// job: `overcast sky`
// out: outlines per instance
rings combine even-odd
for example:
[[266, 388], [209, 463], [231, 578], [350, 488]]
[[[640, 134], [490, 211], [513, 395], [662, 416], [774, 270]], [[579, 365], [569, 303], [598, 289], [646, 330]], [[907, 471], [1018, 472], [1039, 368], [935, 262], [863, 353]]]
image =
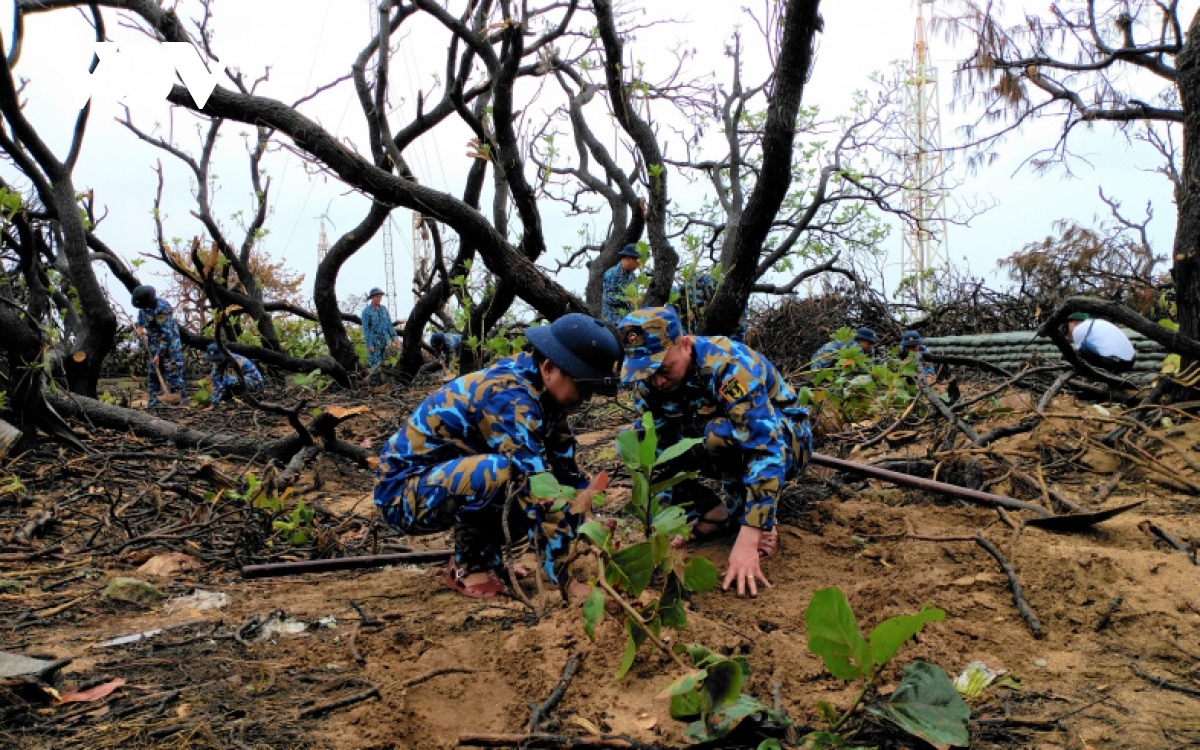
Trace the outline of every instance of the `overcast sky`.
[[[1070, 216], [1086, 223], [1108, 211], [1096, 195], [1099, 186], [1124, 203], [1127, 213], [1139, 217], [1147, 200], [1154, 202], [1152, 237], [1159, 252], [1168, 254], [1176, 216], [1166, 179], [1146, 172], [1155, 165], [1154, 155], [1133, 147], [1104, 126], [1073, 144], [1089, 163], [1076, 162], [1074, 179], [1057, 172], [1042, 176], [1016, 169], [1034, 146], [1052, 143], [1056, 128], [1048, 123], [1008, 142], [998, 162], [975, 176], [963, 176], [956, 199], [993, 201], [996, 208], [949, 233], [952, 260], [978, 274], [990, 272], [997, 259], [1050, 234], [1053, 220]], [[270, 64], [270, 79], [259, 92], [289, 102], [345, 73], [369, 33], [371, 7], [366, 0], [219, 0], [216, 4], [216, 49], [254, 72]], [[107, 214], [98, 232], [128, 259], [155, 251], [151, 206], [157, 181], [151, 167], [161, 158], [167, 177], [167, 235], [188, 239], [202, 230], [191, 216], [190, 172], [176, 160], [140, 142], [113, 120], [122, 113], [110, 92], [97, 91], [83, 155], [75, 172], [78, 191], [93, 190]], [[911, 56], [915, 11], [909, 0], [830, 0], [822, 4], [825, 28], [804, 103], [831, 115], [847, 112], [853, 91], [867, 86], [867, 75]], [[368, 201], [323, 175], [307, 175], [302, 159], [281, 149], [266, 160], [273, 196], [265, 248], [312, 281], [320, 219], [324, 216], [331, 240], [357, 223], [366, 211]], [[91, 60], [92, 32], [80, 14], [70, 11], [38, 15], [29, 22], [17, 74], [29, 79], [27, 114], [56, 152], [63, 156], [76, 115], [70, 87]], [[727, 81], [729, 63], [721, 51], [734, 26], [748, 23], [734, 1], [657, 0], [644, 4], [675, 22], [639, 32], [628, 49], [652, 71], [673, 64], [666, 51], [681, 43], [697, 49], [696, 74], [712, 72]], [[398, 38], [392, 73], [393, 125], [412, 115], [417, 90], [431, 91], [434, 75], [443, 75], [445, 42], [437, 34], [417, 32]], [[406, 155], [425, 184], [459, 195], [467, 167], [465, 127], [457, 126], [414, 145]], [[247, 163], [240, 135], [250, 128], [232, 122], [226, 126], [216, 162], [220, 185], [216, 214], [238, 240], [236, 212], [250, 209]], [[333, 133], [364, 150], [365, 126], [350, 84], [344, 84], [301, 108]], [[187, 150], [198, 151], [197, 119], [158, 103], [135, 103], [134, 120], [145, 129], [169, 133]], [[340, 278], [339, 296], [343, 298], [382, 284], [382, 241], [378, 238], [347, 264]], [[398, 299], [387, 302], [399, 317], [411, 306], [411, 212], [393, 212]], [[952, 113], [951, 68], [961, 53], [935, 38], [932, 55], [940, 74], [945, 143], [953, 142], [953, 128], [963, 115]], [[576, 243], [579, 221], [565, 221], [547, 211], [548, 245], [553, 248]], [[11, 0], [0, 0], [5, 46], [11, 41]], [[900, 233], [894, 230], [886, 246], [893, 264], [899, 263]], [[130, 38], [107, 10], [110, 38]], [[149, 260], [140, 273], [152, 283], [154, 262]], [[582, 292], [583, 275], [564, 282]], [[1027, 6], [1044, 11], [1045, 0]]]

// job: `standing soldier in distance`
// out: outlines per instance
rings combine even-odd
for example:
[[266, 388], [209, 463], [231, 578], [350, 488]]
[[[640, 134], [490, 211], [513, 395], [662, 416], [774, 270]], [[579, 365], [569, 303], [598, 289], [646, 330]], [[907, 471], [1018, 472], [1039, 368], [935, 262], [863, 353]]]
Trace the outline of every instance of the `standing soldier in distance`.
[[152, 408], [161, 405], [162, 387], [165, 383], [168, 392], [183, 397], [185, 393], [185, 373], [182, 346], [178, 326], [171, 307], [165, 300], [157, 297], [155, 288], [146, 284], [135, 288], [132, 293], [132, 305], [139, 310], [135, 329], [147, 346], [149, 357], [146, 380], [149, 397], [147, 407]]
[[380, 288], [372, 288], [368, 294], [369, 302], [364, 308], [361, 314], [361, 318], [364, 338], [367, 349], [369, 367], [373, 371], [383, 362], [388, 345], [398, 338], [391, 321], [390, 315], [386, 307], [381, 304], [384, 294]]
[[640, 266], [640, 257], [635, 242], [624, 246], [619, 254], [619, 262], [603, 274], [602, 318], [608, 323], [615, 325], [632, 310], [633, 306], [626, 292], [628, 285], [636, 283], [637, 271]]

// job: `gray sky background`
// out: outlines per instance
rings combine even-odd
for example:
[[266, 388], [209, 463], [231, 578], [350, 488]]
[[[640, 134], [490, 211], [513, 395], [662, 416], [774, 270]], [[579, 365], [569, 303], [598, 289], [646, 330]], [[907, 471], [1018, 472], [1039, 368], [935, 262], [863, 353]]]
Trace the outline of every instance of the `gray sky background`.
[[[1050, 234], [1053, 220], [1072, 217], [1087, 223], [1108, 212], [1096, 193], [1099, 186], [1123, 203], [1127, 215], [1140, 218], [1146, 201], [1153, 202], [1152, 238], [1159, 253], [1169, 254], [1176, 216], [1167, 180], [1152, 173], [1157, 156], [1102, 125], [1073, 144], [1085, 160], [1074, 163], [1075, 177], [1015, 171], [1034, 147], [1052, 144], [1058, 125], [1046, 122], [1005, 143], [998, 162], [975, 175], [962, 175], [954, 199], [994, 202], [995, 207], [966, 226], [950, 229], [950, 257], [978, 274], [989, 273], [999, 258]], [[227, 0], [216, 3], [216, 48], [253, 73], [270, 64], [270, 79], [258, 92], [289, 102], [345, 73], [369, 34], [370, 7], [366, 0]], [[168, 236], [189, 238], [203, 230], [188, 212], [193, 209], [191, 172], [175, 159], [139, 141], [113, 120], [123, 112], [110, 93], [98, 91], [76, 180], [77, 190], [95, 189], [98, 204], [108, 212], [98, 232], [128, 259], [155, 252], [151, 206], [157, 180], [151, 167], [161, 158], [167, 177], [166, 223]], [[804, 102], [830, 116], [848, 111], [854, 90], [866, 87], [868, 74], [911, 57], [915, 11], [909, 0], [827, 0], [822, 9], [826, 24]], [[302, 159], [282, 149], [266, 158], [273, 204], [264, 248], [306, 276], [309, 290], [317, 262], [316, 243], [322, 215], [332, 240], [362, 219], [369, 202], [323, 174], [307, 174]], [[91, 61], [92, 33], [83, 17], [71, 11], [40, 15], [29, 22], [17, 74], [29, 79], [27, 114], [57, 154], [64, 155], [77, 111], [71, 104], [70, 85]], [[682, 43], [697, 50], [694, 72], [728, 80], [729, 60], [722, 52], [731, 31], [741, 23], [749, 41], [755, 33], [735, 1], [654, 0], [653, 13], [675, 22], [640, 31], [627, 48], [647, 66], [649, 80], [674, 65], [667, 51]], [[443, 76], [446, 37], [428, 25], [400, 37], [392, 68], [393, 126], [412, 116], [417, 89], [432, 90], [432, 75]], [[470, 160], [465, 155], [470, 132], [456, 124], [414, 145], [406, 155], [424, 183], [458, 195]], [[218, 149], [216, 215], [238, 240], [236, 212], [251, 209], [242, 124], [228, 123]], [[364, 153], [366, 130], [351, 84], [345, 83], [302, 107], [303, 112]], [[199, 151], [198, 119], [159, 103], [137, 104], [133, 120], [147, 130], [169, 133], [188, 151]], [[411, 307], [411, 212], [393, 212], [397, 299], [387, 303], [399, 317]], [[382, 242], [378, 237], [345, 266], [338, 284], [342, 299], [383, 283]], [[963, 114], [952, 111], [951, 69], [962, 52], [935, 37], [932, 56], [940, 72], [944, 143], [951, 144]], [[581, 224], [546, 209], [549, 247], [577, 244]], [[0, 15], [6, 46], [11, 39], [11, 0], [0, 0]], [[900, 234], [896, 229], [885, 243], [893, 273], [899, 260]], [[110, 38], [135, 38], [106, 11]], [[671, 188], [678, 206], [694, 196], [677, 178]], [[147, 271], [163, 269], [149, 260], [140, 272], [147, 281], [163, 283]], [[581, 292], [583, 273], [559, 279]], [[1045, 2], [1008, 5], [1043, 10]], [[748, 80], [756, 68], [763, 61], [748, 60]], [[1190, 19], [1194, 6], [1180, 14]]]

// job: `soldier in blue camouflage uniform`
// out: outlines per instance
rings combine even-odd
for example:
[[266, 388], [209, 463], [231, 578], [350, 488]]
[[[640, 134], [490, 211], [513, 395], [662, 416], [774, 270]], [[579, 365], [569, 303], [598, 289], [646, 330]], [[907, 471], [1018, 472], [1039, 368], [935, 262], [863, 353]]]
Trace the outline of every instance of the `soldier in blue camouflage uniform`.
[[436, 353], [438, 358], [444, 365], [452, 370], [456, 368], [461, 349], [462, 339], [461, 335], [454, 333], [434, 332], [430, 338], [430, 346]]
[[[927, 354], [929, 351], [918, 331], [908, 330], [901, 334], [899, 358], [904, 361], [912, 357], [914, 353]], [[925, 377], [927, 383], [933, 383], [936, 379], [936, 370], [934, 366], [925, 362], [923, 368], [919, 373]]]
[[[702, 319], [707, 307], [715, 296], [720, 285], [717, 279], [709, 273], [696, 271], [689, 277], [685, 276], [682, 283], [674, 286], [672, 292], [675, 302], [673, 306], [680, 320], [682, 330], [687, 333], [694, 333], [698, 322]], [[736, 342], [744, 343], [749, 328], [744, 310], [736, 330], [728, 338]]]
[[635, 242], [624, 246], [620, 252], [618, 264], [607, 270], [603, 275], [602, 314], [603, 319], [614, 326], [634, 308], [627, 295], [626, 288], [631, 284], [636, 283], [637, 271], [640, 266], [640, 257]]
[[212, 387], [210, 408], [214, 408], [224, 399], [243, 393], [243, 387], [236, 373], [232, 371], [231, 364], [241, 371], [245, 383], [245, 387], [254, 392], [261, 391], [265, 385], [264, 379], [257, 367], [247, 358], [231, 352], [232, 363], [226, 362], [224, 355], [216, 343], [212, 343], [206, 348], [205, 359], [213, 365], [210, 376]]
[[156, 365], [169, 392], [179, 394], [182, 398], [185, 394], [185, 375], [182, 345], [177, 324], [171, 306], [164, 300], [157, 297], [155, 289], [147, 284], [135, 288], [132, 293], [132, 305], [138, 309], [136, 329], [147, 345], [149, 357], [147, 368], [146, 382], [149, 395], [148, 407], [161, 406], [162, 385], [156, 371]]
[[[593, 497], [607, 479], [603, 473], [590, 483], [575, 462], [576, 442], [565, 417], [597, 391], [615, 395], [620, 347], [610, 330], [600, 320], [573, 312], [548, 325], [525, 329], [533, 350], [456, 379], [426, 398], [382, 450], [374, 498], [387, 523], [413, 535], [454, 529], [455, 551], [448, 573], [448, 585], [465, 594], [482, 598], [508, 592], [503, 578], [504, 513], [509, 492], [515, 493], [510, 527], [515, 536], [524, 531], [544, 554], [544, 570], [553, 582], [561, 580], [560, 563]], [[582, 490], [571, 507], [552, 513], [548, 505], [531, 500], [525, 482], [531, 475], [549, 471], [563, 484]]]
[[384, 360], [387, 348], [397, 337], [387, 308], [381, 305], [384, 292], [378, 288], [372, 288], [368, 296], [369, 302], [364, 308], [361, 314], [363, 333], [368, 355], [368, 363], [371, 370], [375, 370]]
[[[726, 502], [691, 509], [704, 514], [698, 522], [716, 526], [730, 517], [741, 523], [723, 586], [736, 582], [738, 592], [756, 594], [758, 582], [770, 585], [761, 570], [758, 553], [772, 554], [777, 546], [775, 523], [776, 500], [785, 483], [803, 472], [812, 451], [812, 437], [805, 409], [798, 405], [798, 397], [773, 365], [756, 352], [723, 336], [684, 336], [678, 317], [671, 308], [644, 308], [622, 319], [619, 329], [626, 350], [621, 380], [632, 385], [638, 417], [648, 412], [654, 417], [660, 452], [683, 438], [700, 438], [705, 442], [669, 465], [670, 472], [692, 470], [721, 481], [727, 496]], [[680, 501], [704, 501], [693, 485], [690, 493], [677, 491], [686, 485], [681, 483], [671, 490]]]
[[861, 348], [866, 354], [870, 355], [877, 341], [877, 336], [871, 328], [861, 327], [855, 333], [853, 341], [842, 341], [832, 340], [823, 345], [812, 355], [810, 368], [816, 370], [830, 367], [836, 362], [838, 352], [854, 346]]

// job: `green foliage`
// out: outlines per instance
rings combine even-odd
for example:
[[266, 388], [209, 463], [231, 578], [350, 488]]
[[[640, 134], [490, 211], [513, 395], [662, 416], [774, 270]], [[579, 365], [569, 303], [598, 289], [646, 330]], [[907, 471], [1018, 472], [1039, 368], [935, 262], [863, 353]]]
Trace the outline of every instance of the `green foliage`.
[[[809, 650], [820, 657], [831, 674], [843, 680], [862, 680], [862, 687], [854, 704], [841, 716], [829, 704], [818, 704], [818, 710], [835, 731], [810, 734], [806, 739], [806, 747], [839, 747], [842, 739], [835, 733], [855, 711], [875, 684], [881, 671], [889, 664], [901, 646], [922, 630], [926, 623], [944, 621], [945, 611], [927, 606], [916, 614], [892, 617], [876, 626], [868, 638], [864, 638], [843, 592], [836, 586], [814, 592], [805, 614]], [[904, 679], [889, 701], [869, 710], [893, 721], [903, 729], [938, 746], [966, 745], [970, 711], [940, 667], [922, 662], [915, 662], [904, 669]]]
[[314, 531], [312, 522], [314, 512], [306, 507], [303, 501], [299, 500], [291, 512], [281, 519], [273, 520], [272, 527], [276, 530], [282, 532], [287, 541], [294, 546], [299, 546], [307, 544], [313, 539]]
[[331, 384], [331, 380], [318, 369], [316, 369], [306, 374], [297, 374], [293, 375], [293, 382], [300, 387], [314, 394], [318, 394], [324, 391]]
[[944, 671], [938, 666], [922, 661], [915, 661], [904, 668], [902, 681], [888, 701], [880, 706], [867, 707], [870, 712], [892, 721], [902, 729], [937, 747], [969, 745], [967, 726], [970, 719], [970, 710]]
[[[816, 407], [844, 422], [850, 423], [903, 410], [918, 396], [915, 360], [911, 357], [901, 359], [895, 356], [882, 360], [856, 346], [849, 346], [838, 351], [832, 364], [815, 371], [812, 379], [813, 387], [801, 387], [798, 394], [802, 405]], [[842, 328], [834, 333], [833, 340], [847, 342], [853, 340], [854, 332], [851, 328]]]
[[211, 391], [209, 388], [202, 386], [193, 391], [191, 398], [193, 405], [197, 407], [205, 407], [211, 404]]
[[274, 323], [276, 332], [282, 351], [290, 356], [298, 358], [314, 358], [328, 355], [328, 351], [322, 331], [318, 322], [290, 316], [275, 319]]
[[308, 508], [302, 500], [297, 500], [296, 505], [289, 510], [288, 503], [293, 493], [293, 488], [289, 487], [278, 495], [273, 494], [269, 485], [261, 481], [252, 471], [245, 476], [245, 487], [239, 490], [226, 490], [220, 493], [209, 493], [208, 498], [214, 502], [222, 498], [246, 504], [270, 514], [272, 521], [272, 528], [288, 543], [295, 546], [307, 545], [315, 538], [314, 511]]
[[730, 658], [722, 656], [699, 644], [685, 646], [679, 644], [674, 647], [675, 652], [688, 655], [694, 669], [674, 681], [663, 690], [661, 695], [670, 698], [670, 715], [679, 720], [695, 720], [684, 730], [685, 737], [692, 743], [712, 742], [727, 735], [745, 719], [755, 715], [764, 726], [787, 727], [793, 723], [786, 714], [774, 710], [757, 699], [741, 692], [745, 679], [751, 673], [748, 664], [743, 657]]

